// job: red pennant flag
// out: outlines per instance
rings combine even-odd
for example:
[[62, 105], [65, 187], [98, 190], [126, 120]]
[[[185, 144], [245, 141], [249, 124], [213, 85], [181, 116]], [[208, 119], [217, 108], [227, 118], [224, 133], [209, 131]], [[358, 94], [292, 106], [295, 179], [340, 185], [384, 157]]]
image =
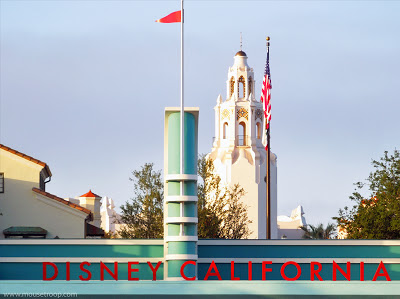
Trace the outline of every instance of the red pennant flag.
[[163, 18], [156, 20], [156, 22], [165, 23], [170, 23], [181, 22], [181, 12], [180, 10], [171, 13]]

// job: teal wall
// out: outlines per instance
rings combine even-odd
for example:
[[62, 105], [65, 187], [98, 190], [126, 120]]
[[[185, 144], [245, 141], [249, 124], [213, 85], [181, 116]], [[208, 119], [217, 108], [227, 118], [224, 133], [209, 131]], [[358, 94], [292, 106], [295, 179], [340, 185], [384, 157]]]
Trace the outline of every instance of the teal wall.
[[[283, 258], [288, 261], [297, 259], [302, 271], [299, 281], [310, 280], [310, 267], [309, 262], [301, 262], [301, 258], [318, 261], [325, 259], [322, 265], [321, 275], [324, 280], [332, 280], [332, 261], [336, 260], [341, 267], [345, 269], [344, 261], [352, 262], [351, 269], [351, 280], [359, 280], [360, 273], [359, 261], [364, 261], [364, 275], [366, 281], [371, 281], [378, 265], [377, 261], [370, 264], [369, 260], [383, 260], [392, 281], [400, 281], [400, 241], [387, 241], [389, 245], [378, 245], [383, 241], [338, 241], [334, 240], [316, 241], [242, 240], [199, 240], [197, 248], [195, 242], [169, 242], [170, 250], [176, 253], [198, 254], [198, 279], [203, 280], [211, 262], [214, 258], [223, 280], [230, 280], [230, 261], [235, 259], [235, 275], [243, 280], [247, 279], [248, 273], [248, 260], [253, 260], [252, 271], [253, 280], [261, 280], [261, 260], [272, 260], [272, 272], [267, 274], [267, 280], [282, 280], [280, 270]], [[52, 258], [76, 259], [83, 261], [93, 258], [97, 258], [97, 262], [92, 262], [90, 268], [93, 275], [91, 279], [100, 279], [99, 260], [104, 259], [109, 268], [113, 270], [113, 264], [109, 261], [119, 261], [119, 277], [123, 280], [127, 280], [127, 262], [142, 259], [138, 267], [141, 280], [152, 279], [152, 273], [146, 262], [148, 258], [155, 267], [157, 260], [163, 260], [163, 240], [74, 240], [72, 245], [70, 240], [41, 240], [14, 240], [12, 245], [6, 240], [0, 242], [0, 280], [42, 280], [42, 258], [52, 262]], [[170, 275], [175, 276], [180, 276], [180, 266], [184, 261], [170, 261]], [[78, 275], [83, 274], [79, 269], [78, 262], [71, 262], [71, 280], [77, 279]], [[57, 279], [65, 280], [65, 262], [55, 262], [59, 267], [59, 275]], [[295, 275], [295, 267], [290, 265], [285, 270], [286, 276], [291, 277]], [[189, 277], [193, 275], [194, 267], [188, 266], [185, 272]], [[157, 279], [163, 279], [163, 264], [157, 272]], [[338, 271], [338, 280], [344, 280], [343, 276]], [[109, 280], [113, 278], [106, 273], [105, 279]], [[210, 276], [210, 280], [217, 279]], [[377, 280], [385, 280], [381, 277]], [[357, 259], [358, 262], [351, 261]]]
[[[197, 174], [197, 145], [196, 134], [197, 130], [194, 115], [185, 111], [185, 117], [184, 121], [185, 126], [184, 135], [184, 174]], [[168, 117], [168, 174], [180, 174], [180, 112], [173, 112]]]

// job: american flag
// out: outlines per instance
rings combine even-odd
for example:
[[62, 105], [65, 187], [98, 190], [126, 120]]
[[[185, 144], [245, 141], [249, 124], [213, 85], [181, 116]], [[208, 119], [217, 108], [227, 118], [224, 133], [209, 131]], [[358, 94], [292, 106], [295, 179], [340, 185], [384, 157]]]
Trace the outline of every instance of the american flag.
[[[263, 81], [261, 97], [261, 101], [263, 104], [265, 120], [266, 128], [267, 132], [269, 130], [269, 126], [271, 119], [271, 87], [272, 89], [271, 80], [269, 62], [269, 51], [267, 51], [267, 57], [265, 71]], [[268, 147], [268, 145], [266, 145], [266, 150]]]

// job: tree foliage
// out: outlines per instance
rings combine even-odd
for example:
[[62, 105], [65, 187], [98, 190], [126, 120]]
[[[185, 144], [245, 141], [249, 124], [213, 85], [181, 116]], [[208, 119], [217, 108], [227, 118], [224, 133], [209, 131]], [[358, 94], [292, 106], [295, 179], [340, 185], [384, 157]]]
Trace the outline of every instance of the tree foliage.
[[[345, 207], [344, 209], [339, 209], [339, 217], [334, 217], [340, 226], [346, 230], [348, 239], [400, 239], [400, 152], [395, 149], [393, 154], [390, 154], [386, 151], [379, 161], [372, 160], [372, 164], [375, 170], [370, 174], [365, 183], [360, 182], [356, 183], [356, 190], [349, 198], [356, 203], [352, 208]], [[370, 196], [363, 197], [360, 192], [367, 189]]]
[[238, 239], [247, 238], [251, 232], [247, 225], [252, 222], [248, 219], [247, 210], [247, 206], [243, 203], [241, 199], [245, 193], [244, 189], [237, 184], [231, 187], [227, 186], [221, 182], [221, 179], [215, 172], [213, 161], [202, 155], [198, 161], [198, 173], [201, 179], [198, 185], [198, 214], [199, 218], [198, 229], [198, 234], [199, 238], [215, 238]]
[[[246, 193], [238, 184], [232, 187], [226, 186], [221, 182], [221, 178], [215, 173], [213, 162], [203, 155], [198, 158], [198, 174], [200, 178], [198, 185], [198, 234], [199, 238], [221, 238], [234, 239], [247, 238], [251, 232], [248, 227], [249, 221], [247, 214], [247, 208], [240, 198]], [[147, 163], [138, 171], [132, 171], [133, 178], [130, 179], [134, 184], [135, 197], [121, 206], [122, 213], [121, 218], [121, 222], [125, 224], [118, 233], [122, 238], [163, 238], [163, 206], [164, 186], [161, 179], [161, 171], [155, 171], [152, 163]]]
[[321, 223], [316, 226], [310, 225], [303, 226], [299, 227], [304, 231], [304, 233], [302, 237], [304, 239], [331, 239], [335, 233], [336, 227], [334, 224], [330, 223], [324, 228], [323, 224]]
[[163, 202], [164, 192], [163, 183], [161, 177], [161, 171], [156, 171], [153, 169], [154, 165], [153, 163], [147, 163], [138, 171], [132, 171], [133, 178], [130, 178], [134, 185], [134, 198], [133, 198], [120, 207], [122, 211], [121, 222], [125, 224], [118, 233], [123, 238], [163, 238]]

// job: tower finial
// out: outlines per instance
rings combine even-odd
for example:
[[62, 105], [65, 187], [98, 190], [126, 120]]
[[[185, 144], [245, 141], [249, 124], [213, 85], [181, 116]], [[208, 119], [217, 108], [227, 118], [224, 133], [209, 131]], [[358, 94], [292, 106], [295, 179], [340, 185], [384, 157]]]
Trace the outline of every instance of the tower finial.
[[240, 51], [242, 51], [242, 32], [240, 32]]

